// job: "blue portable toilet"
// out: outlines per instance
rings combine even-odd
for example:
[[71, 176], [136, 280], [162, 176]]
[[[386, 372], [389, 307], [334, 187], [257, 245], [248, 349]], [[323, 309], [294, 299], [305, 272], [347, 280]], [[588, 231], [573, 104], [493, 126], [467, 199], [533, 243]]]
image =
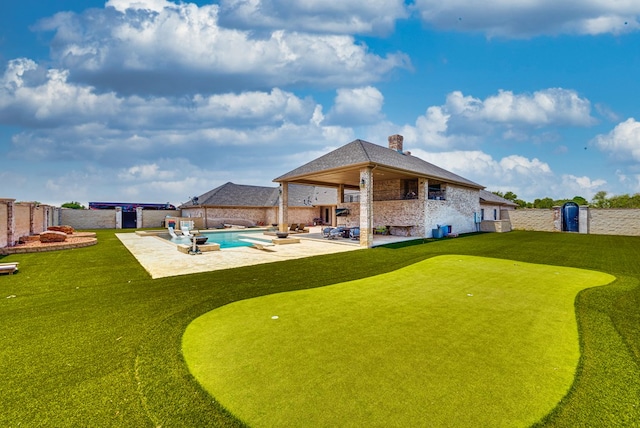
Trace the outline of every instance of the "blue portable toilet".
[[579, 232], [579, 206], [574, 202], [566, 202], [562, 207], [562, 230], [568, 232]]

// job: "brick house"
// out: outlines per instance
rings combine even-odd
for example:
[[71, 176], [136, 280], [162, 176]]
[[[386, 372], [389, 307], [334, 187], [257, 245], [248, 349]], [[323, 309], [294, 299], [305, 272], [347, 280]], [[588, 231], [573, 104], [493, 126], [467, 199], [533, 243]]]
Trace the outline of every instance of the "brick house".
[[358, 139], [274, 179], [279, 184], [281, 197], [279, 201], [278, 220], [279, 227], [283, 230], [289, 222], [290, 208], [287, 203], [292, 186], [300, 185], [330, 187], [337, 189], [336, 215], [340, 217], [341, 224], [360, 227], [360, 245], [366, 247], [372, 247], [374, 229], [384, 228], [394, 234], [421, 237], [432, 237], [432, 230], [442, 225], [449, 225], [452, 233], [469, 233], [477, 230], [480, 210], [480, 191], [485, 187], [403, 151], [403, 136], [394, 134], [388, 138], [389, 148]]
[[[230, 181], [179, 206], [182, 217], [191, 218], [201, 218], [202, 223], [200, 227], [209, 228], [215, 228], [222, 224], [232, 224], [245, 226], [278, 224], [279, 187], [271, 187], [235, 184]], [[289, 189], [288, 202], [289, 211], [288, 222], [293, 223], [312, 225], [315, 219], [326, 216], [327, 223], [331, 225], [337, 204], [337, 194], [336, 189], [317, 186], [291, 185]]]

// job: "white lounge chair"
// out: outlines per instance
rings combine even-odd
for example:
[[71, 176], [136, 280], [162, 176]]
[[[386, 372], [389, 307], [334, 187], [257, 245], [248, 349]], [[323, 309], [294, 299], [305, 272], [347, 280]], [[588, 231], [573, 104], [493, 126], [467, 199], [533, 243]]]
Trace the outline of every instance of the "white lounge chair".
[[173, 227], [168, 227], [169, 235], [170, 233], [171, 238], [179, 238], [177, 234], [175, 232]]
[[183, 236], [190, 237], [194, 236], [190, 233], [190, 232], [188, 227], [186, 226], [182, 226], [181, 229]]

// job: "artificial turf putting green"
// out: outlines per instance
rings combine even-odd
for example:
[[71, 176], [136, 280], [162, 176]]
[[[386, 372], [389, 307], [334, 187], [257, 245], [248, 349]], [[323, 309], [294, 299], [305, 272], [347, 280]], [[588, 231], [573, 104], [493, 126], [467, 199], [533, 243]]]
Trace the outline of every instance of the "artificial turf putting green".
[[190, 323], [183, 337], [183, 354], [191, 372], [218, 401], [249, 426], [479, 426], [530, 426], [550, 412], [570, 389], [579, 356], [579, 347], [573, 300], [580, 290], [612, 282], [615, 277], [600, 272], [479, 257], [453, 255], [435, 257], [390, 273], [321, 288], [282, 293], [236, 302], [209, 312]]

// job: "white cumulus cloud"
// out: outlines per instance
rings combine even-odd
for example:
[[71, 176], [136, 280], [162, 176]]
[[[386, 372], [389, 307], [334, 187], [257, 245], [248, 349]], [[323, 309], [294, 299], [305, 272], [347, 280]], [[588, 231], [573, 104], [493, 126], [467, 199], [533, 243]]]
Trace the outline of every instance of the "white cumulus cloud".
[[370, 86], [351, 89], [338, 89], [333, 107], [326, 117], [327, 123], [338, 124], [348, 124], [352, 126], [372, 123], [381, 120], [383, 116], [382, 112], [382, 108], [384, 101], [384, 97], [379, 90]]
[[575, 91], [561, 88], [550, 88], [531, 93], [516, 94], [511, 91], [501, 91], [484, 99], [477, 98], [464, 94], [460, 91], [453, 91], [447, 95], [445, 104], [428, 108], [424, 114], [417, 118], [415, 125], [406, 125], [403, 129], [403, 134], [408, 142], [424, 147], [436, 149], [463, 147], [477, 143], [486, 137], [497, 134], [504, 140], [531, 141], [543, 142], [555, 140], [554, 133], [547, 128], [576, 126], [583, 127], [594, 125], [595, 120], [591, 115], [591, 105], [588, 99], [580, 97]]
[[608, 153], [613, 157], [620, 160], [627, 160], [640, 161], [640, 123], [633, 118], [629, 118], [625, 121], [620, 123], [611, 131], [607, 134], [602, 134], [595, 137], [593, 143], [601, 150]]
[[577, 34], [581, 35], [618, 34], [640, 30], [640, 3], [632, 0], [613, 1], [607, 0], [552, 0], [518, 1], [488, 0], [480, 2], [473, 0], [416, 0], [414, 7], [425, 22], [442, 29], [483, 33], [490, 37], [496, 36], [521, 38], [542, 35]]
[[392, 31], [397, 20], [408, 17], [407, 8], [402, 0], [362, 0], [340, 1], [312, 0], [222, 0], [220, 8], [221, 22], [226, 25], [231, 25], [244, 28], [265, 28], [269, 29], [282, 28], [297, 31], [324, 33], [349, 34], [385, 34]]
[[408, 57], [401, 53], [390, 53], [383, 57], [369, 52], [367, 46], [358, 42], [350, 35], [332, 34], [317, 34], [279, 29], [260, 34], [247, 30], [221, 27], [218, 23], [219, 6], [157, 1], [131, 2], [120, 0], [109, 3], [107, 9], [89, 9], [81, 14], [60, 13], [41, 21], [36, 28], [42, 31], [55, 31], [51, 55], [64, 68], [70, 70], [74, 79], [86, 82], [98, 88], [125, 93], [137, 93], [224, 92], [237, 89], [260, 89], [301, 85], [322, 86], [354, 86], [365, 85], [379, 80], [393, 70], [411, 66]]

